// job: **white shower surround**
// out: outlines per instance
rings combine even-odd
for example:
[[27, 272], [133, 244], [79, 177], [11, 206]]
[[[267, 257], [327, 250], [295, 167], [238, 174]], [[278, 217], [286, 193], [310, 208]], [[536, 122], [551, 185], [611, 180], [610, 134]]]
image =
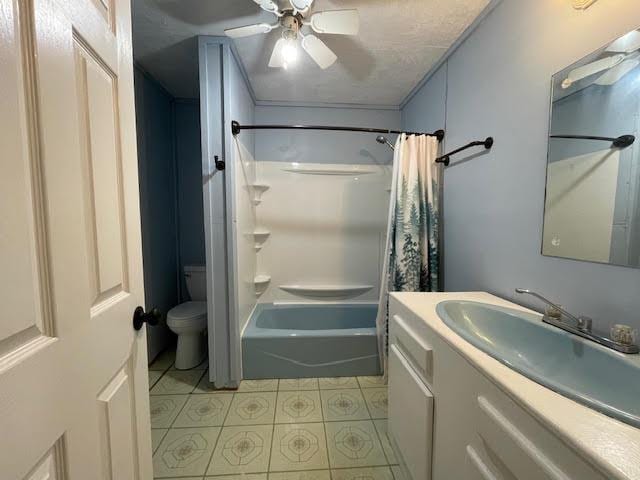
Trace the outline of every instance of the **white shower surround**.
[[270, 282], [257, 301], [261, 303], [279, 302], [306, 303], [347, 302], [374, 302], [378, 300], [381, 257], [383, 253], [391, 176], [391, 166], [279, 162], [259, 161], [257, 165], [257, 176], [259, 183], [269, 185], [269, 189], [263, 194], [261, 203], [255, 207], [257, 228], [268, 231], [270, 235], [256, 254], [257, 258], [256, 274], [270, 276]]
[[256, 230], [255, 190], [253, 186], [256, 184], [256, 162], [251, 152], [244, 144], [253, 140], [247, 137], [254, 134], [250, 133], [242, 138], [236, 137], [233, 141], [234, 158], [237, 166], [234, 179], [235, 186], [234, 190], [235, 212], [234, 220], [235, 226], [236, 256], [234, 260], [236, 264], [236, 286], [237, 316], [239, 323], [239, 331], [242, 332], [256, 304], [256, 298], [254, 281], [256, 269], [256, 253], [255, 249], [256, 239], [254, 234]]

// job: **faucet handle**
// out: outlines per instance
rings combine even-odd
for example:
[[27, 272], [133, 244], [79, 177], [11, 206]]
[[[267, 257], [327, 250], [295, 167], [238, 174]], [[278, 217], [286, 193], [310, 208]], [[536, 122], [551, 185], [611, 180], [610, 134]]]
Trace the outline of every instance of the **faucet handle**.
[[593, 320], [589, 317], [583, 316], [578, 317], [579, 322], [577, 326], [581, 331], [590, 333], [592, 330], [592, 326]]
[[634, 345], [636, 341], [637, 335], [637, 331], [631, 327], [627, 325], [619, 324], [615, 324], [611, 329], [611, 339], [615, 342], [619, 344], [626, 345]]

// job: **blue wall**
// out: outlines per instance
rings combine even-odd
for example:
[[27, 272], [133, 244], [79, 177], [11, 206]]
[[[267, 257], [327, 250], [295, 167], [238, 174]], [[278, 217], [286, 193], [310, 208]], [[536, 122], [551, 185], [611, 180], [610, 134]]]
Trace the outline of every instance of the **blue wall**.
[[[157, 307], [165, 316], [169, 309], [178, 303], [179, 297], [177, 268], [178, 260], [177, 246], [176, 173], [174, 158], [174, 145], [172, 105], [173, 99], [158, 83], [136, 67], [135, 74], [136, 108], [138, 143], [139, 176], [144, 277], [145, 283], [145, 301], [147, 309]], [[166, 326], [162, 324], [148, 329], [148, 353], [150, 361], [167, 346], [171, 339], [171, 333]]]
[[502, 2], [457, 49], [442, 68], [403, 108], [404, 128], [411, 129], [433, 122], [446, 129], [445, 148], [451, 149], [473, 140], [494, 136], [497, 143], [489, 154], [456, 158], [461, 161], [445, 170], [444, 197], [445, 287], [449, 291], [484, 290], [540, 309], [540, 305], [513, 293], [514, 287], [528, 287], [554, 298], [570, 310], [595, 317], [595, 326], [605, 331], [611, 323], [628, 323], [640, 327], [640, 270], [546, 257], [540, 255], [545, 186], [551, 75], [637, 26], [640, 19], [635, 2], [598, 2], [584, 12], [575, 11], [569, 2], [512, 0]]
[[[181, 273], [184, 265], [205, 265], [204, 218], [202, 192], [202, 166], [200, 136], [200, 121], [199, 102], [195, 100], [175, 100], [174, 105], [175, 131], [175, 158], [177, 170], [177, 189], [179, 264]], [[181, 297], [181, 301], [188, 301], [188, 293], [184, 281], [184, 277], [180, 273]]]
[[[317, 131], [274, 130], [270, 131], [258, 131], [255, 136], [256, 161], [275, 161], [342, 164], [390, 164], [394, 155], [389, 147], [376, 143], [376, 134], [368, 133], [348, 133], [332, 131]], [[400, 111], [359, 108], [280, 107], [264, 106], [257, 106], [255, 113], [256, 124], [306, 124], [380, 128], [385, 129], [400, 129]], [[387, 135], [388, 139], [394, 144], [395, 135]]]
[[403, 129], [410, 131], [434, 131], [445, 128], [446, 122], [446, 97], [447, 79], [446, 64], [436, 71], [430, 79], [428, 84], [424, 88], [420, 89], [406, 106], [401, 111]]
[[[145, 289], [145, 301], [147, 308], [158, 307], [164, 316], [173, 307], [187, 298], [182, 276], [182, 264], [204, 264], [204, 227], [202, 202], [199, 109], [197, 101], [176, 100], [152, 78], [140, 69], [135, 68], [136, 112], [143, 258]], [[163, 322], [160, 326], [148, 328], [148, 354], [150, 361], [173, 340], [173, 335]]]

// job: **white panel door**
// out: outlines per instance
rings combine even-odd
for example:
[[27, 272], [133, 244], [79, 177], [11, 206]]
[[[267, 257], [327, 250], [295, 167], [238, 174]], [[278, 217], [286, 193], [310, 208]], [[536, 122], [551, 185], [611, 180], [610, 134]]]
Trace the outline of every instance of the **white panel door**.
[[145, 330], [133, 331], [132, 312], [143, 300], [143, 290], [133, 88], [130, 10], [129, 0], [0, 0], [0, 247], [0, 309], [0, 478], [4, 480], [43, 479], [121, 480], [152, 479]]

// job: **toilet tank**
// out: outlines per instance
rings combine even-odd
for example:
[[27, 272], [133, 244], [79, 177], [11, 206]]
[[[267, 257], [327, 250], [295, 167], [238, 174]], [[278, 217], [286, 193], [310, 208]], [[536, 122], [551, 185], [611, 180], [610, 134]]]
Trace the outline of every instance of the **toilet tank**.
[[206, 270], [205, 266], [195, 266], [191, 265], [189, 266], [184, 266], [185, 281], [190, 298], [193, 301], [207, 301], [206, 288]]

